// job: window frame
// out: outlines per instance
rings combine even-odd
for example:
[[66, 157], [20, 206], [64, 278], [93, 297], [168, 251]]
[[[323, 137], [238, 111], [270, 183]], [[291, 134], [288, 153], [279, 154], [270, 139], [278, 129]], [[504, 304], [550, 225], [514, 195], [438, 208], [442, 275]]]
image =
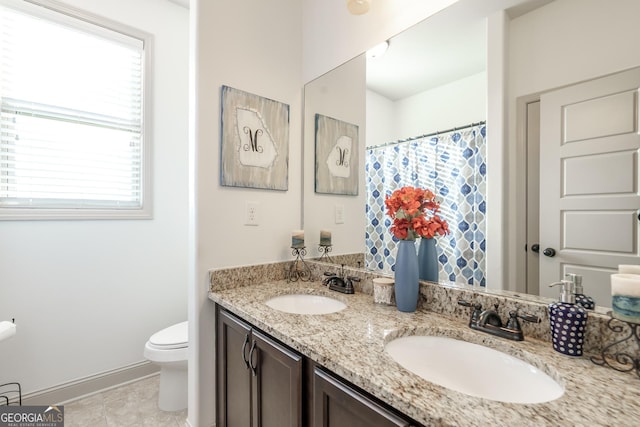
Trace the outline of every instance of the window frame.
[[153, 100], [153, 75], [152, 71], [154, 38], [152, 34], [86, 11], [51, 0], [0, 0], [0, 5], [18, 9], [54, 22], [63, 21], [68, 26], [72, 20], [74, 28], [87, 32], [96, 32], [96, 26], [126, 37], [140, 40], [143, 44], [142, 124], [141, 147], [141, 173], [140, 184], [142, 188], [141, 194], [140, 207], [82, 207], [80, 202], [77, 206], [61, 208], [0, 206], [0, 220], [52, 220], [153, 219], [152, 149], [153, 133], [153, 116], [152, 112]]

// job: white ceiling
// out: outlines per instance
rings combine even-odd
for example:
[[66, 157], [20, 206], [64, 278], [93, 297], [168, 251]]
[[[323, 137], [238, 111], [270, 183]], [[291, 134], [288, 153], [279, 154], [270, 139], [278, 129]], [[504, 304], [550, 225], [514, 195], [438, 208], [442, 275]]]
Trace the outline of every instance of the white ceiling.
[[[384, 56], [367, 61], [367, 87], [391, 100], [396, 100], [482, 72], [486, 69], [486, 17], [500, 10], [507, 10], [511, 19], [548, 3], [554, 0], [460, 0], [448, 8], [392, 38], [388, 50]], [[169, 0], [171, 2], [189, 9], [189, 0]]]
[[484, 71], [486, 67], [486, 17], [500, 10], [507, 10], [512, 19], [553, 0], [461, 0], [448, 8], [392, 38], [385, 56], [367, 60], [367, 84], [368, 88], [393, 101]]

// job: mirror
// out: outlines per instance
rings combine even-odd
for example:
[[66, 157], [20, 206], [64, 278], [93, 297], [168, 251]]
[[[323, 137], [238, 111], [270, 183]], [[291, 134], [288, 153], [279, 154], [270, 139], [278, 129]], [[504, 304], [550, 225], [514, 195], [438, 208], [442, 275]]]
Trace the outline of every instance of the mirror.
[[[516, 141], [516, 100], [526, 95], [543, 92], [558, 87], [639, 65], [636, 58], [621, 59], [629, 49], [611, 49], [610, 46], [623, 46], [630, 39], [628, 34], [614, 36], [614, 28], [634, 27], [626, 16], [635, 16], [638, 7], [628, 3], [610, 19], [604, 20], [597, 11], [602, 5], [596, 0], [588, 0], [578, 6], [573, 1], [557, 0], [556, 1], [526, 2], [521, 9], [509, 11], [511, 21], [507, 29], [519, 39], [508, 47], [511, 62], [506, 65], [509, 75], [507, 108], [510, 116], [506, 138]], [[454, 39], [451, 35], [445, 36], [449, 30], [472, 28], [474, 23], [483, 26], [487, 15], [495, 10], [479, 10], [480, 6], [471, 1], [462, 0], [453, 6], [398, 35], [390, 40], [389, 58], [395, 41], [422, 27], [442, 30], [438, 35], [428, 38], [439, 44]], [[463, 118], [448, 125], [444, 124], [422, 129], [413, 128], [401, 133], [392, 127], [386, 126], [380, 116], [373, 116], [366, 110], [366, 122], [361, 124], [361, 138], [365, 140], [367, 145], [377, 145], [403, 138], [436, 131], [480, 120], [476, 118]], [[318, 206], [348, 203], [343, 199], [325, 199], [308, 204], [315, 196], [312, 187], [305, 186], [304, 226], [327, 227], [326, 221], [315, 214]], [[596, 27], [603, 29], [596, 36], [606, 41], [594, 43], [593, 37], [584, 37], [591, 42], [588, 53], [581, 56], [585, 43], [568, 39], [554, 27], [570, 22], [575, 28], [577, 38]], [[317, 90], [343, 71], [343, 67], [354, 69], [361, 68], [364, 57], [360, 56], [310, 83], [305, 88], [305, 92]], [[308, 113], [316, 108], [305, 99], [305, 183], [309, 180], [308, 170], [310, 163], [309, 156], [313, 156], [313, 131], [310, 135], [306, 129], [313, 129], [313, 123], [308, 121]], [[523, 179], [517, 168], [516, 150], [510, 150], [505, 162], [510, 170], [505, 179]], [[505, 207], [511, 212], [504, 216], [517, 225], [514, 190], [510, 189], [505, 201]], [[524, 290], [513, 285], [524, 273], [520, 264], [508, 262], [518, 266], [508, 275], [510, 290]], [[556, 35], [558, 47], [548, 43], [536, 43], [541, 33], [547, 31]], [[356, 252], [364, 250], [364, 244], [360, 243], [359, 251], [335, 241], [333, 250], [339, 254]], [[515, 247], [514, 235], [518, 233], [514, 224], [508, 231], [509, 246]], [[361, 186], [361, 192], [357, 198], [361, 215], [365, 201], [361, 193], [366, 191]], [[562, 46], [567, 52], [565, 44], [571, 46], [573, 54], [568, 55], [557, 52]], [[557, 78], [541, 79], [539, 75], [555, 73]], [[530, 68], [526, 77], [519, 75], [527, 64]], [[604, 57], [607, 61], [593, 61], [593, 54]], [[357, 95], [366, 100], [361, 102], [367, 104], [366, 86], [363, 93]], [[411, 68], [417, 63], [414, 50], [414, 60], [403, 69]], [[470, 41], [487, 40], [486, 33]], [[363, 76], [359, 75], [356, 85], [359, 89]], [[459, 52], [461, 48], [451, 47], [448, 52]], [[539, 64], [546, 69], [532, 69]], [[408, 77], [401, 77], [402, 82], [410, 81]], [[399, 125], [401, 118], [396, 117], [394, 122]], [[421, 44], [420, 51], [427, 51], [426, 47]], [[356, 222], [352, 229], [360, 229]], [[486, 47], [475, 48], [484, 52]], [[377, 92], [382, 93], [384, 89], [376, 88]], [[368, 68], [366, 74], [373, 75]], [[475, 70], [477, 75], [484, 72]], [[575, 7], [581, 8], [578, 14]], [[509, 253], [509, 262], [513, 259]]]
[[[377, 60], [375, 69], [363, 54], [329, 72], [305, 86], [304, 163], [304, 181], [303, 206], [305, 235], [314, 238], [323, 229], [332, 229], [334, 238], [333, 248], [337, 254], [364, 253], [364, 232], [367, 222], [364, 212], [366, 192], [364, 170], [365, 145], [376, 145], [435, 130], [443, 130], [459, 125], [461, 119], [467, 123], [482, 121], [486, 118], [485, 48], [486, 30], [482, 13], [490, 13], [484, 8], [489, 4], [502, 4], [505, 0], [490, 0], [469, 12], [462, 5], [442, 12], [390, 39], [391, 47], [383, 57]], [[358, 196], [331, 195], [315, 192], [315, 169], [322, 166], [315, 163], [315, 140], [316, 114], [326, 115], [359, 126], [359, 151], [360, 171]], [[412, 123], [402, 119], [402, 113], [392, 117], [393, 103], [402, 104], [402, 108], [412, 108], [403, 100], [418, 92], [440, 91], [439, 98], [447, 96], [439, 88], [457, 81], [457, 91], [464, 91], [467, 100], [445, 110], [432, 101], [424, 114], [431, 119], [427, 128], [414, 118]], [[344, 221], [334, 221], [335, 209], [345, 213]], [[462, 59], [452, 57], [451, 52], [463, 52]], [[416, 52], [420, 52], [428, 58], [421, 62]], [[401, 122], [395, 127], [394, 118]], [[322, 255], [311, 251], [311, 256]], [[374, 102], [376, 107], [366, 106]], [[450, 22], [459, 22], [452, 26]]]
[[[462, 125], [486, 120], [486, 16], [505, 5], [523, 0], [488, 0], [479, 5], [472, 0], [462, 0], [453, 6], [404, 31], [391, 39], [389, 49], [382, 57], [371, 59], [362, 54], [311, 82], [305, 86], [305, 137], [303, 210], [305, 234], [316, 237], [321, 229], [332, 229], [334, 237], [333, 248], [337, 254], [363, 253], [365, 249], [364, 236], [357, 233], [365, 230], [369, 221], [364, 214], [366, 187], [365, 176], [360, 176], [360, 190], [357, 197], [317, 194], [314, 185], [316, 164], [315, 159], [315, 114], [327, 115], [359, 126], [361, 171], [364, 172], [365, 148], [436, 131], [442, 131]], [[353, 216], [344, 220], [345, 226], [333, 221], [333, 209], [344, 208], [344, 212]], [[390, 272], [392, 261], [368, 259], [365, 265], [384, 265]], [[380, 248], [379, 254], [394, 253], [393, 248]], [[449, 102], [445, 109], [442, 104], [448, 99], [460, 101]], [[322, 255], [311, 252], [312, 257]], [[425, 116], [429, 122], [422, 122]]]

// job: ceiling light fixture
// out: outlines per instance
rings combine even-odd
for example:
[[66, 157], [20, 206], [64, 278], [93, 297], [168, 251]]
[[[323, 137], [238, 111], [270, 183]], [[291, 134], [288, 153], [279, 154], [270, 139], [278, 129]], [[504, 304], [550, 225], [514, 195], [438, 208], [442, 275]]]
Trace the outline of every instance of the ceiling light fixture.
[[389, 46], [389, 41], [385, 41], [383, 42], [378, 44], [366, 51], [366, 57], [369, 59], [377, 58], [383, 56], [386, 52]]
[[350, 13], [356, 15], [361, 15], [366, 13], [369, 9], [371, 0], [347, 0], [347, 7]]

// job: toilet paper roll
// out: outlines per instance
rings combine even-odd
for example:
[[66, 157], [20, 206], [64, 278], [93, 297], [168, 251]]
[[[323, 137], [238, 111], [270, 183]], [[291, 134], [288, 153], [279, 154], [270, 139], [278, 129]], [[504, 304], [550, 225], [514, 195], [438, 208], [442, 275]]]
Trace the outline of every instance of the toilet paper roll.
[[615, 318], [633, 323], [640, 323], [640, 275], [632, 274], [611, 274], [611, 280], [612, 302], [612, 313]]
[[2, 341], [11, 337], [16, 334], [16, 326], [13, 322], [7, 321], [1, 321], [0, 324], [0, 341]]
[[619, 265], [618, 273], [621, 274], [633, 274], [640, 275], [640, 265]]

